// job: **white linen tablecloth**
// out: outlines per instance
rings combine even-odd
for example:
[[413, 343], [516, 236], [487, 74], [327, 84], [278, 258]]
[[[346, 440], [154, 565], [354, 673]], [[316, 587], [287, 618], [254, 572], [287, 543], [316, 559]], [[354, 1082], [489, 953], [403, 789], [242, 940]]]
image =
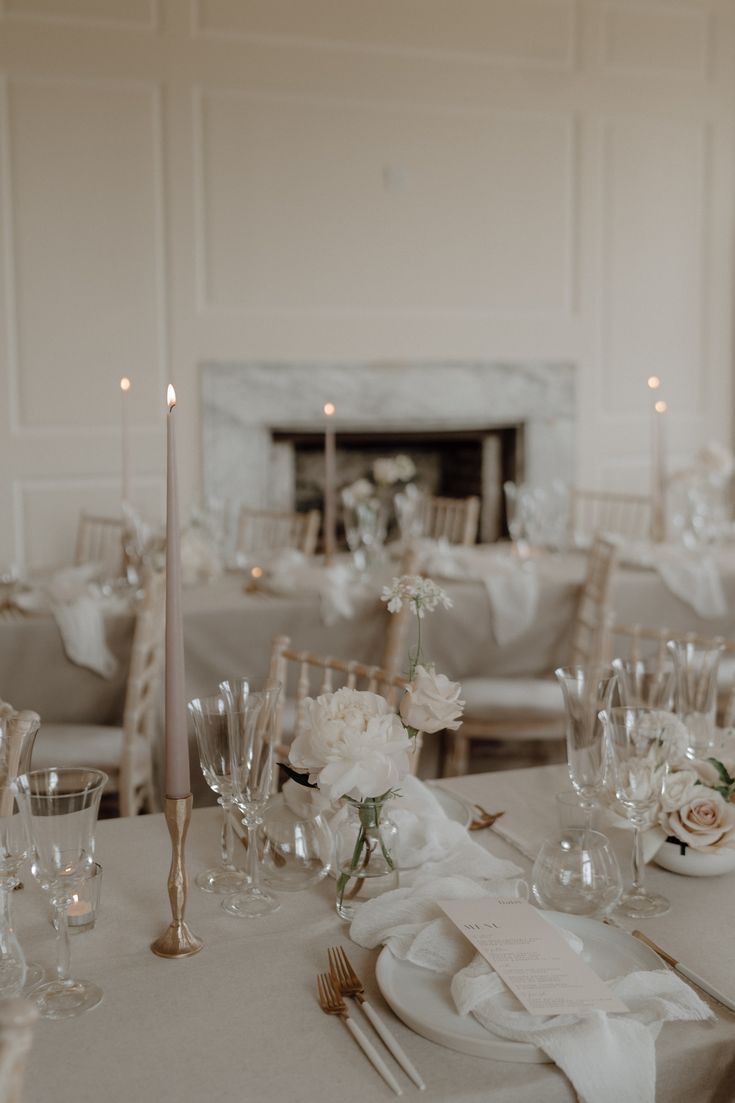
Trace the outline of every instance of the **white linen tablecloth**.
[[[326, 968], [326, 947], [343, 943], [366, 983], [369, 995], [423, 1075], [429, 1088], [420, 1098], [442, 1103], [575, 1103], [568, 1081], [553, 1065], [522, 1065], [470, 1057], [436, 1045], [410, 1031], [388, 1011], [373, 981], [376, 953], [352, 945], [334, 910], [334, 882], [329, 880], [312, 890], [281, 897], [282, 908], [265, 922], [237, 920], [224, 914], [217, 899], [190, 888], [187, 918], [206, 944], [200, 955], [170, 962], [154, 957], [148, 947], [168, 920], [166, 883], [171, 850], [162, 816], [99, 823], [97, 855], [104, 867], [101, 913], [95, 931], [72, 938], [72, 971], [100, 983], [106, 995], [99, 1007], [76, 1021], [39, 1023], [29, 1064], [24, 1102], [129, 1103], [130, 1099], [160, 1103], [229, 1103], [234, 1099], [266, 1103], [346, 1103], [394, 1099], [339, 1022], [319, 1011], [314, 977]], [[666, 949], [727, 991], [735, 993], [735, 962], [729, 946], [735, 875], [709, 879], [690, 879], [650, 868], [650, 884], [673, 899], [670, 914], [645, 924], [645, 930]], [[732, 1103], [735, 1068], [735, 1015], [717, 1008], [718, 1020], [713, 1024], [677, 1023], [665, 1025], [657, 1042], [658, 1099], [664, 1103]], [[452, 789], [490, 808], [506, 808], [510, 801], [546, 803], [553, 822], [553, 793], [567, 785], [563, 767], [471, 776], [449, 783]], [[29, 956], [49, 966], [53, 963], [53, 934], [40, 891], [26, 877], [26, 889], [14, 895], [17, 932]], [[219, 808], [195, 811], [187, 850], [190, 878], [216, 858], [219, 851]], [[528, 862], [490, 831], [473, 834], [473, 840], [528, 869]], [[404, 1080], [407, 1100], [416, 1091]]]

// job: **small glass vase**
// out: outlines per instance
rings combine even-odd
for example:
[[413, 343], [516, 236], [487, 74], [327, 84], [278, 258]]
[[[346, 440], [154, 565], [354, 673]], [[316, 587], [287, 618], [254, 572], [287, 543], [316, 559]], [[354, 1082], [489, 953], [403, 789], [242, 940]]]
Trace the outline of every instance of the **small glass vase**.
[[358, 801], [346, 798], [345, 819], [336, 830], [335, 839], [337, 883], [336, 908], [341, 918], [348, 921], [352, 920], [360, 903], [398, 887], [399, 879], [396, 852], [399, 831], [396, 825], [383, 811], [383, 798], [374, 798]]

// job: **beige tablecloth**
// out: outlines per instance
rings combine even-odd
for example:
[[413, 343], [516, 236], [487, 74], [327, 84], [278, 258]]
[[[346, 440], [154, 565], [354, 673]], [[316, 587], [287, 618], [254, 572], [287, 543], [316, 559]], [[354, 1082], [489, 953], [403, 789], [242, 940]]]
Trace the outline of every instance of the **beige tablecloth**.
[[[128, 1103], [132, 1100], [161, 1103], [230, 1103], [231, 1099], [264, 1103], [345, 1103], [346, 1099], [367, 1103], [394, 1098], [337, 1020], [323, 1016], [316, 1003], [315, 975], [326, 967], [326, 947], [347, 940], [346, 929], [334, 912], [334, 881], [326, 881], [316, 889], [281, 897], [282, 909], [266, 921], [237, 920], [224, 914], [217, 899], [191, 889], [187, 918], [206, 945], [196, 958], [171, 962], [154, 957], [148, 947], [167, 921], [166, 881], [170, 852], [162, 816], [103, 822], [98, 827], [97, 855], [104, 867], [102, 910], [95, 930], [72, 939], [72, 970], [101, 984], [106, 996], [99, 1007], [78, 1020], [38, 1024], [27, 1080], [25, 1103]], [[433, 1044], [404, 1027], [385, 1006], [373, 982], [376, 953], [353, 947], [350, 954], [367, 982], [370, 996], [424, 1076], [429, 1089], [422, 1098], [442, 1103], [573, 1103], [574, 1095], [565, 1077], [554, 1066], [514, 1064], [466, 1056]], [[672, 898], [672, 912], [644, 926], [655, 940], [728, 992], [735, 993], [735, 957], [730, 951], [735, 875], [709, 879], [690, 879], [650, 868], [651, 885]], [[735, 1093], [735, 1015], [715, 1007], [720, 1019], [714, 1024], [665, 1024], [656, 1045], [659, 1103], [732, 1103]], [[454, 790], [495, 810], [528, 801], [554, 821], [553, 793], [568, 784], [562, 767], [467, 777], [450, 783]], [[52, 966], [53, 938], [41, 892], [31, 881], [14, 899], [17, 932], [29, 956]], [[191, 876], [218, 857], [219, 809], [195, 811], [187, 851]], [[528, 862], [490, 831], [472, 836], [496, 853], [528, 868]], [[405, 1098], [419, 1095], [405, 1082]]]

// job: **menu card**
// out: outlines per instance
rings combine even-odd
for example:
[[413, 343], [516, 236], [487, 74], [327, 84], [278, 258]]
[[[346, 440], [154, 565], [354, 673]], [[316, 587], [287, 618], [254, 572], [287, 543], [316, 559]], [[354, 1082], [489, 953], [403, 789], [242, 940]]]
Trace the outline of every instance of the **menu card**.
[[439, 906], [492, 967], [529, 1012], [538, 1015], [571, 1014], [599, 1010], [610, 1012], [625, 1012], [629, 1009], [611, 991], [605, 982], [573, 951], [557, 928], [543, 918], [533, 906], [516, 898], [489, 898], [437, 901]]

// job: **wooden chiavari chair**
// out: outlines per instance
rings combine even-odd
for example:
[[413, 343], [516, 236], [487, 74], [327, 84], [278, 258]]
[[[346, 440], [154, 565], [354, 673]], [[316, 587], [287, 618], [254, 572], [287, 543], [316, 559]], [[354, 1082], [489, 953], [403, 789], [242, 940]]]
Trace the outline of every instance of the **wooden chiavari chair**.
[[122, 519], [96, 516], [82, 512], [79, 519], [74, 561], [76, 565], [93, 562], [102, 563], [110, 577], [121, 577], [124, 572], [124, 548], [123, 544], [124, 528]]
[[318, 509], [303, 513], [260, 510], [242, 506], [239, 513], [236, 551], [245, 554], [272, 551], [279, 548], [295, 548], [307, 556], [313, 555], [316, 549], [322, 515]]
[[476, 495], [463, 499], [440, 497], [428, 497], [425, 508], [424, 535], [434, 540], [443, 539], [452, 544], [469, 546], [476, 543], [478, 530], [480, 507], [480, 500]]
[[650, 497], [630, 494], [596, 491], [572, 488], [570, 495], [570, 535], [573, 540], [592, 538], [596, 535], [616, 535], [633, 540], [646, 540], [651, 536], [652, 514], [652, 503]]

